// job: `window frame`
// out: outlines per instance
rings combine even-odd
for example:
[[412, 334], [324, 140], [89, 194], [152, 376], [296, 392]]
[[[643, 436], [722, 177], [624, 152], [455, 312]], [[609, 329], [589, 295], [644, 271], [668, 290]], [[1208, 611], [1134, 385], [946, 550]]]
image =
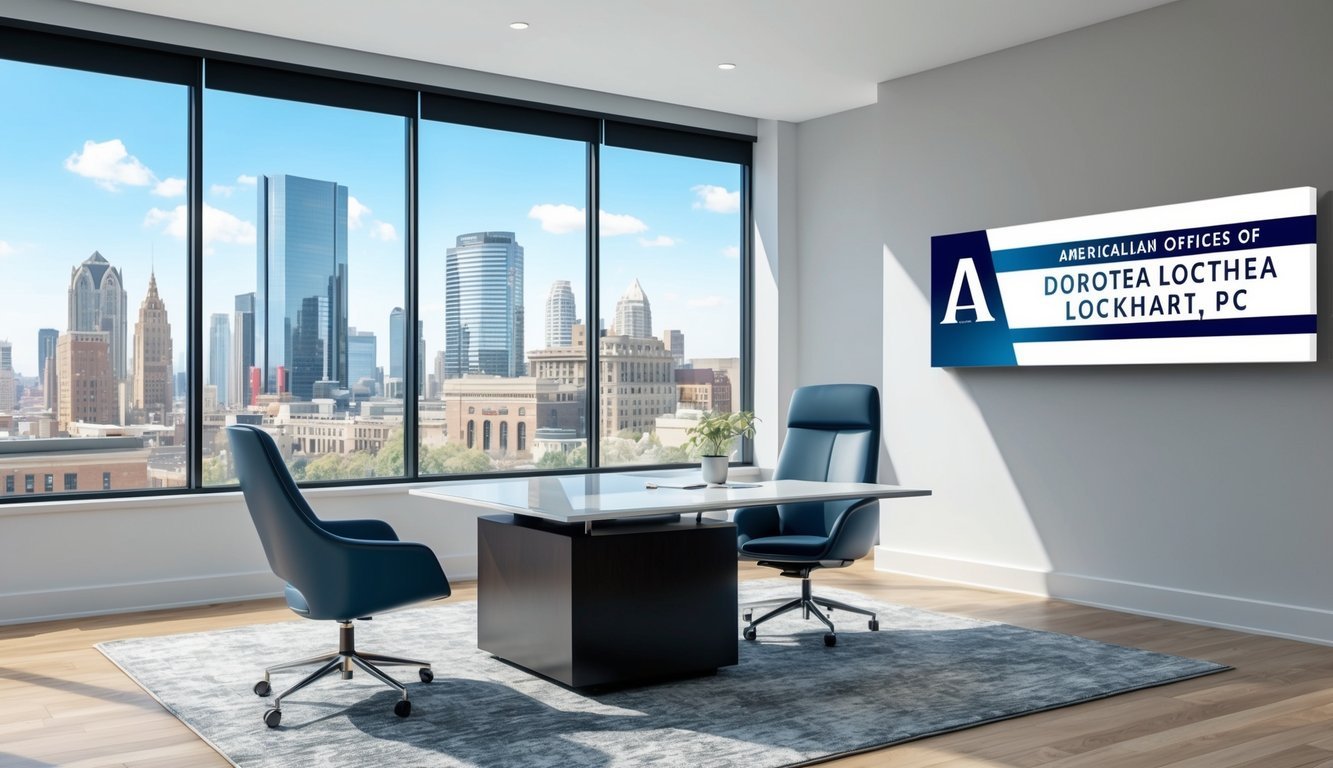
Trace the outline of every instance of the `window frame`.
[[[114, 490], [104, 470], [102, 488], [37, 494], [33, 475], [25, 475], [25, 491], [0, 498], [0, 504], [236, 492], [237, 485], [205, 486], [203, 476], [205, 342], [203, 248], [203, 100], [207, 88], [403, 115], [407, 118], [405, 271], [406, 283], [404, 370], [419, 370], [419, 189], [421, 184], [418, 149], [421, 121], [431, 120], [586, 141], [586, 327], [599, 328], [599, 246], [600, 148], [614, 146], [736, 163], [741, 173], [740, 252], [740, 380], [733, 402], [738, 410], [753, 410], [753, 203], [751, 189], [755, 136], [578, 109], [363, 74], [262, 59], [227, 52], [143, 40], [0, 17], [0, 59], [183, 85], [188, 89], [187, 269], [186, 324], [186, 484], [182, 487]], [[601, 409], [599, 344], [588, 343], [584, 417], [589, 467], [436, 475], [422, 473], [419, 460], [420, 384], [413, 375], [404, 377], [404, 475], [394, 477], [302, 482], [300, 487], [338, 487], [591, 473], [617, 473], [697, 466], [691, 463], [599, 466]], [[753, 441], [743, 441], [739, 465], [753, 464]], [[515, 436], [521, 451], [533, 438], [521, 422]]]

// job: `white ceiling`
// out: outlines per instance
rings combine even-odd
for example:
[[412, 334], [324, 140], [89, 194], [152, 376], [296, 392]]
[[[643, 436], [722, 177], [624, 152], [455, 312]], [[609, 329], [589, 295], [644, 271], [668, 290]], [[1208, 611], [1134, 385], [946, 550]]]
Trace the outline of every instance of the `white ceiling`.
[[[84, 0], [100, 5], [364, 51], [761, 118], [800, 121], [873, 103], [878, 82], [952, 63], [1164, 4], [1165, 0]], [[507, 27], [512, 21], [527, 21], [532, 27], [520, 32]], [[738, 68], [729, 72], [716, 69], [719, 62], [734, 62]]]

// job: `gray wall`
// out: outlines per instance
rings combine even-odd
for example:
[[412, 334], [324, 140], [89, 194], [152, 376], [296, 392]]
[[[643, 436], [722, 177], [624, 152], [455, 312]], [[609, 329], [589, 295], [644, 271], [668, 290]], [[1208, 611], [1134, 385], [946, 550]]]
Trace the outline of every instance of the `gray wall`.
[[[898, 482], [934, 488], [931, 499], [885, 507], [878, 567], [1066, 596], [1077, 600], [1333, 642], [1333, 317], [1327, 264], [1320, 272], [1320, 361], [1312, 364], [1088, 367], [941, 371], [929, 369], [929, 238], [933, 235], [1306, 185], [1319, 188], [1320, 261], [1327, 259], [1333, 226], [1328, 189], [1333, 186], [1333, 4], [1319, 0], [1182, 0], [1176, 3], [958, 64], [881, 84], [876, 106], [799, 125], [800, 268], [802, 284], [801, 382], [863, 377], [878, 362], [886, 395], [886, 447]], [[878, 279], [883, 291], [868, 300], [865, 287]]]

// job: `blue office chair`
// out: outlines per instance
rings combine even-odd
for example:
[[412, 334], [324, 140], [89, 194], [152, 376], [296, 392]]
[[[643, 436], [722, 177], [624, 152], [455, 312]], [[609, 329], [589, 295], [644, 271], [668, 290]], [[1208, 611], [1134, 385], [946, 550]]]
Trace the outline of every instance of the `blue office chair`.
[[291, 610], [306, 618], [340, 622], [338, 652], [270, 666], [253, 689], [261, 698], [271, 695], [270, 676], [274, 671], [317, 664], [321, 667], [274, 698], [264, 715], [264, 721], [270, 728], [280, 725], [282, 700], [335, 670], [350, 680], [355, 666], [402, 693], [393, 711], [401, 718], [412, 712], [406, 686], [382, 672], [376, 664], [417, 666], [422, 683], [430, 683], [434, 675], [428, 662], [360, 652], [355, 649], [353, 620], [427, 600], [449, 597], [451, 588], [433, 551], [421, 544], [399, 541], [391, 526], [379, 520], [320, 520], [303, 498], [292, 479], [271, 437], [257, 426], [239, 425], [226, 427], [242, 492], [273, 573], [286, 581], [285, 596]]
[[[812, 595], [810, 573], [819, 568], [846, 567], [870, 552], [878, 532], [878, 502], [873, 499], [813, 502], [741, 509], [735, 513], [740, 556], [779, 570], [783, 576], [802, 579], [802, 595], [754, 619], [754, 606], [743, 606], [744, 639], [755, 640], [757, 625], [799, 608], [807, 620], [812, 614], [829, 629], [823, 638], [827, 646], [837, 645], [834, 625], [819, 607], [841, 610], [869, 617], [869, 630], [879, 630], [876, 613], [840, 602]], [[786, 437], [773, 478], [847, 482], [876, 482], [880, 427], [880, 405], [878, 389], [868, 385], [839, 384], [801, 387], [794, 392], [789, 411]]]

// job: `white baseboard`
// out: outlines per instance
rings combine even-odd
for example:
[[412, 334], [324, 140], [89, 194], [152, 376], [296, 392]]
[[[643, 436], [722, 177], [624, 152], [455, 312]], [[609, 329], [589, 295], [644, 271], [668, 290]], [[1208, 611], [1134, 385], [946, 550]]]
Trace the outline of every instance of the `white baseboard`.
[[[156, 610], [282, 596], [282, 582], [268, 570], [260, 571], [74, 587], [16, 593], [0, 594], [0, 626], [104, 615]], [[473, 553], [440, 557], [441, 565], [453, 582], [476, 579], [477, 557]]]
[[1333, 646], [1333, 611], [1322, 609], [1068, 573], [1054, 573], [896, 550], [879, 545], [875, 551], [875, 566], [877, 570], [1008, 591], [1049, 597], [1075, 603], [1147, 616]]

